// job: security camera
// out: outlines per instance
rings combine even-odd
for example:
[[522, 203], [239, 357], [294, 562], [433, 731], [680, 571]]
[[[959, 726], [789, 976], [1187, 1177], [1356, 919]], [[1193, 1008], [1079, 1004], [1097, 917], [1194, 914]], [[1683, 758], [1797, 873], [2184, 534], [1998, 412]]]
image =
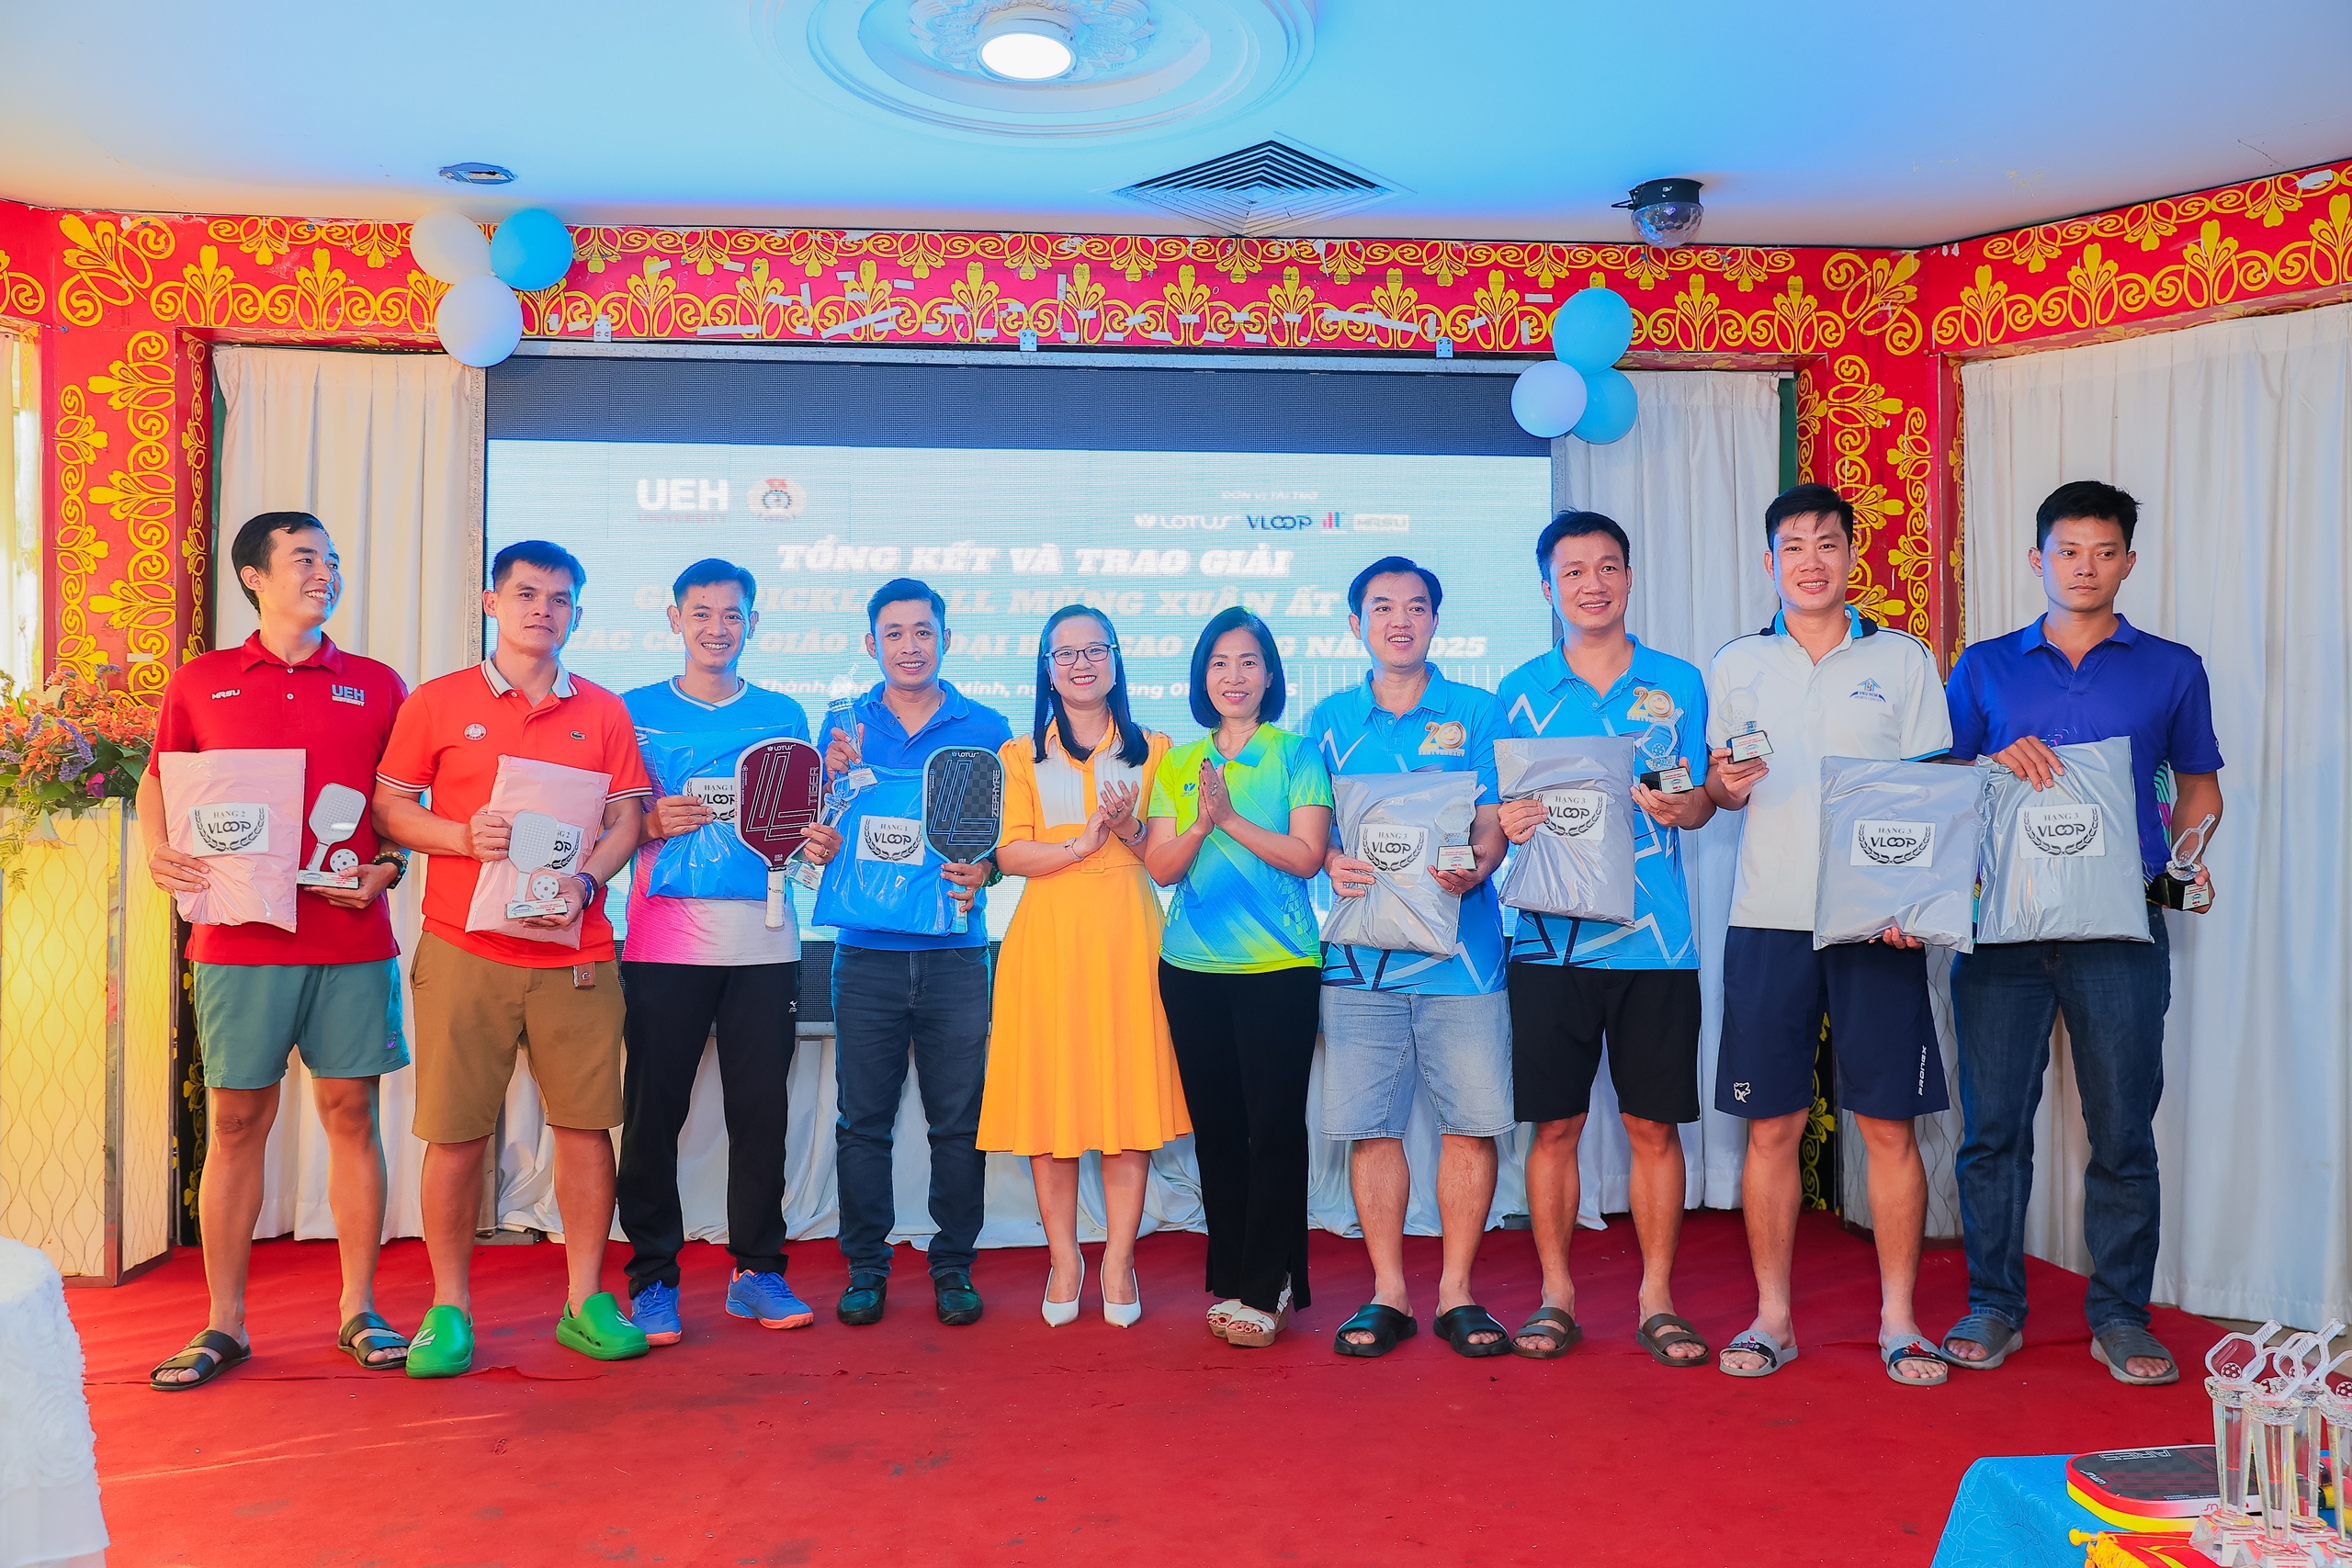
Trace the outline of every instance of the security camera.
[[1628, 200], [1612, 205], [1619, 209], [1630, 209], [1634, 229], [1645, 243], [1659, 248], [1673, 248], [1687, 243], [1698, 234], [1704, 210], [1700, 201], [1701, 181], [1685, 178], [1667, 178], [1645, 181], [1631, 189]]

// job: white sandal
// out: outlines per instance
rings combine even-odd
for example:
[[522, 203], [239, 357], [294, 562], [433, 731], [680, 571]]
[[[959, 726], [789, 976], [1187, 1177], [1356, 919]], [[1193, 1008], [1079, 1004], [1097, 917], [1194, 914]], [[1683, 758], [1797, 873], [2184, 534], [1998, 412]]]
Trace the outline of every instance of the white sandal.
[[1277, 1308], [1272, 1314], [1242, 1304], [1233, 1314], [1228, 1323], [1225, 1337], [1228, 1344], [1239, 1348], [1263, 1348], [1271, 1346], [1287, 1325], [1292, 1297], [1286, 1285], [1278, 1301]]
[[1248, 1310], [1238, 1298], [1228, 1298], [1213, 1304], [1207, 1311], [1206, 1323], [1208, 1330], [1213, 1336], [1224, 1339], [1235, 1313]]

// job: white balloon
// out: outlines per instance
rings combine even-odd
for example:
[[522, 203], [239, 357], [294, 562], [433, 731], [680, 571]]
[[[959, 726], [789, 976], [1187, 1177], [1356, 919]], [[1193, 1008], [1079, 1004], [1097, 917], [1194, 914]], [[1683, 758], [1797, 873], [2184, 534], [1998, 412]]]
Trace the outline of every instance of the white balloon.
[[412, 255], [422, 271], [441, 281], [453, 284], [492, 273], [489, 243], [477, 223], [453, 209], [440, 209], [425, 213], [413, 224], [410, 245]]
[[1529, 434], [1549, 440], [1569, 433], [1584, 413], [1588, 392], [1583, 376], [1571, 366], [1554, 359], [1534, 363], [1517, 378], [1511, 392], [1511, 407], [1515, 419]]
[[447, 353], [469, 367], [486, 367], [499, 363], [514, 352], [523, 332], [523, 312], [516, 292], [494, 276], [484, 274], [456, 283], [445, 294], [436, 310], [435, 328]]

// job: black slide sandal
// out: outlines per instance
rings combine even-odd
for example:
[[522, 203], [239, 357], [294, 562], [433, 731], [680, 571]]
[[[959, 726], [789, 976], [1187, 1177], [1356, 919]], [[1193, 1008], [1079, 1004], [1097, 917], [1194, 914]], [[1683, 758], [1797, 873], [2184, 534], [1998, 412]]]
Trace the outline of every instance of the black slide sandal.
[[[1583, 1331], [1569, 1314], [1563, 1308], [1545, 1306], [1538, 1310], [1508, 1342], [1513, 1354], [1529, 1359], [1558, 1359], [1581, 1342]], [[1544, 1338], [1551, 1342], [1548, 1348], [1539, 1350], [1527, 1348], [1517, 1344], [1518, 1337], [1532, 1336]]]
[[[1412, 1315], [1375, 1303], [1362, 1307], [1334, 1333], [1333, 1350], [1340, 1355], [1369, 1359], [1385, 1356], [1398, 1343], [1418, 1334], [1418, 1323]], [[1350, 1343], [1345, 1337], [1351, 1333], [1369, 1333], [1374, 1337], [1371, 1344]]]
[[[404, 1371], [410, 1340], [373, 1311], [356, 1314], [344, 1325], [337, 1337], [337, 1348], [350, 1355], [356, 1364], [367, 1371]], [[368, 1359], [371, 1353], [397, 1351], [384, 1359], [372, 1361]]]
[[[1514, 1345], [1510, 1333], [1482, 1307], [1473, 1303], [1458, 1307], [1441, 1314], [1435, 1321], [1434, 1331], [1450, 1344], [1457, 1354], [1470, 1358], [1484, 1358], [1511, 1353]], [[1468, 1336], [1482, 1331], [1492, 1331], [1498, 1337], [1486, 1344], [1472, 1344]]]
[[[208, 1328], [191, 1339], [185, 1350], [157, 1366], [151, 1373], [151, 1388], [158, 1392], [178, 1393], [201, 1387], [230, 1369], [250, 1359], [250, 1347], [239, 1344], [232, 1336]], [[199, 1371], [199, 1376], [190, 1381], [165, 1381], [161, 1374], [168, 1371]]]

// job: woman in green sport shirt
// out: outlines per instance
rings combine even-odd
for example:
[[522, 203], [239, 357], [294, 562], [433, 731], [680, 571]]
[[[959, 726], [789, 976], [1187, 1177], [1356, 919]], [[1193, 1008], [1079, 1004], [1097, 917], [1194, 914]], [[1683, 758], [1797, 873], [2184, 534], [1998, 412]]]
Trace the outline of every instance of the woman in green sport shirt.
[[1193, 650], [1189, 694], [1193, 717], [1212, 733], [1170, 752], [1154, 775], [1144, 863], [1156, 883], [1175, 887], [1162, 937], [1161, 995], [1193, 1122], [1208, 1238], [1207, 1280], [1210, 1329], [1238, 1347], [1272, 1344], [1293, 1306], [1310, 1304], [1306, 1269], [1308, 1146], [1305, 1107], [1318, 1014], [1320, 949], [1307, 881], [1321, 869], [1329, 842], [1333, 796], [1328, 772], [1309, 741], [1277, 728], [1287, 688], [1272, 635], [1258, 617], [1237, 606], [1211, 618]]

